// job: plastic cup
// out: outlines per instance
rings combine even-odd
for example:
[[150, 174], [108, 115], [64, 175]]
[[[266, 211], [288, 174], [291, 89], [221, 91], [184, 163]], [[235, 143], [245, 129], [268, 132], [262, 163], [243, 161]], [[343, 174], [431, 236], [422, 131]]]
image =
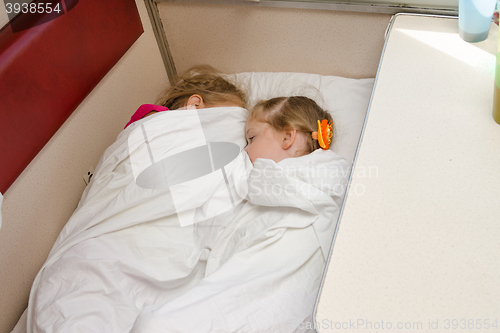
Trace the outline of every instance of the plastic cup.
[[459, 0], [459, 34], [462, 39], [468, 42], [479, 42], [485, 40], [488, 35], [496, 2], [496, 0]]
[[493, 117], [495, 121], [499, 124], [500, 124], [500, 35], [499, 33], [499, 38], [498, 43], [499, 41], [496, 57], [496, 63], [494, 91], [493, 110]]

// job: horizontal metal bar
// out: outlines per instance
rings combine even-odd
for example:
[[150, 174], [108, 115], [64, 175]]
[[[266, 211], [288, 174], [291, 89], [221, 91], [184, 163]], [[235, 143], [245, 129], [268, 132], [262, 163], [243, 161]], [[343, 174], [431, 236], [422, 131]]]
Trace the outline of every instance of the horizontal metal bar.
[[169, 3], [202, 4], [238, 5], [252, 6], [257, 7], [272, 7], [287, 8], [308, 9], [331, 10], [342, 11], [365, 12], [389, 14], [406, 13], [432, 14], [441, 15], [458, 16], [458, 8], [432, 8], [402, 5], [404, 6], [385, 4], [350, 3], [339, 1], [305, 1], [297, 0], [293, 1], [273, 0], [189, 0], [154, 0], [158, 3], [164, 2]]

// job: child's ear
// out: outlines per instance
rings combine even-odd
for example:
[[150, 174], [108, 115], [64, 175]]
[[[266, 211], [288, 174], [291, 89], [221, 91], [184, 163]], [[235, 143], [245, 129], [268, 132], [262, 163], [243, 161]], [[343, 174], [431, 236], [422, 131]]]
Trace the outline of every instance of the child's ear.
[[296, 139], [297, 133], [297, 131], [296, 130], [292, 128], [293, 129], [285, 129], [282, 133], [282, 148], [285, 150], [289, 149], [293, 144]]
[[193, 109], [204, 108], [203, 98], [198, 94], [194, 94], [190, 96], [186, 104], [187, 109]]

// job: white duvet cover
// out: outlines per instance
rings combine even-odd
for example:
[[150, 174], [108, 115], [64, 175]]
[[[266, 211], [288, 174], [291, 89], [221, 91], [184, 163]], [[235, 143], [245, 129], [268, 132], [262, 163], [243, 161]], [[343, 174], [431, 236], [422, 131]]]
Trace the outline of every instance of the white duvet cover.
[[[195, 126], [182, 126], [183, 122], [174, 119], [177, 111], [163, 112], [134, 123], [121, 133], [114, 144], [107, 149], [100, 161], [90, 185], [84, 192], [78, 207], [60, 234], [46, 262], [34, 281], [27, 316], [27, 332], [142, 332], [294, 332], [312, 313], [348, 177], [350, 164], [332, 151], [318, 150], [309, 155], [276, 163], [270, 160], [258, 159], [253, 167], [242, 149], [245, 145], [244, 129], [247, 111], [238, 107], [197, 110], [203, 135], [196, 142]], [[238, 146], [233, 162], [214, 168], [217, 159], [211, 155], [212, 171], [203, 177], [175, 185], [188, 187], [175, 190], [157, 179], [140, 183], [141, 174], [149, 165], [136, 162], [147, 156], [156, 162], [175, 155], [178, 145], [163, 145], [164, 151], [150, 148], [160, 141], [183, 143], [187, 149], [209, 143], [229, 142]], [[187, 188], [193, 194], [192, 199], [176, 205], [174, 196]], [[148, 141], [134, 145], [130, 139], [141, 129]], [[154, 132], [148, 125], [155, 124]]]

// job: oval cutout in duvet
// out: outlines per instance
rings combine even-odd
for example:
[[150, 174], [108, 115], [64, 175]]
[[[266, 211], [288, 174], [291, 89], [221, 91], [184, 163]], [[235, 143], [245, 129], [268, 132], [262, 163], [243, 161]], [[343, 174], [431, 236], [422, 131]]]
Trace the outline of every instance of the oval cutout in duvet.
[[136, 179], [136, 183], [139, 187], [147, 189], [163, 189], [202, 177], [222, 168], [234, 160], [240, 152], [240, 147], [234, 143], [228, 142], [210, 142], [205, 145], [193, 148], [176, 154], [154, 163], [141, 172]]

